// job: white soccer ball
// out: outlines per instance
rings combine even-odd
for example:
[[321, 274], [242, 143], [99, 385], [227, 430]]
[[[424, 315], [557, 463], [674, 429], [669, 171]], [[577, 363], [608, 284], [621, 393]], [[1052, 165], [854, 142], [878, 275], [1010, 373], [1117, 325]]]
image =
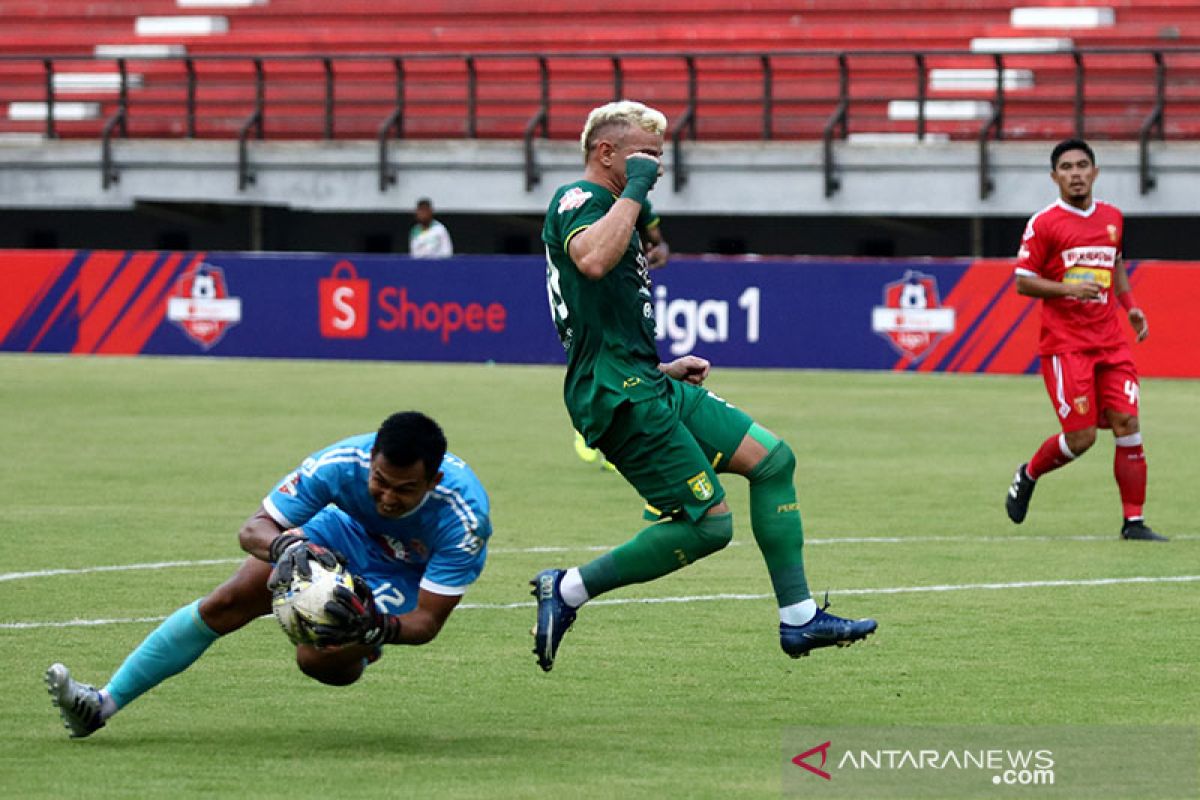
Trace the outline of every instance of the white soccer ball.
[[314, 561], [309, 561], [312, 579], [305, 579], [295, 574], [290, 585], [274, 590], [272, 601], [272, 610], [288, 638], [295, 644], [316, 644], [316, 636], [313, 630], [313, 625], [333, 625], [337, 622], [326, 613], [325, 605], [334, 598], [334, 591], [339, 585], [353, 591], [353, 578], [341, 565], [331, 570]]

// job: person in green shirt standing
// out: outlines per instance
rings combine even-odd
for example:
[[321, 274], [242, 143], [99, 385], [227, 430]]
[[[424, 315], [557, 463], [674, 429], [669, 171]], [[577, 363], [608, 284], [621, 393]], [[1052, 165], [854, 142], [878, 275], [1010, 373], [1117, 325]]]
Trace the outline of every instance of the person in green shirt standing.
[[583, 178], [558, 188], [549, 205], [542, 233], [547, 255], [546, 278], [551, 314], [568, 359], [563, 396], [574, 427], [636, 488], [659, 520], [622, 545], [579, 568], [541, 570], [532, 582], [537, 605], [534, 652], [543, 671], [552, 670], [561, 639], [574, 621], [579, 607], [598, 595], [626, 585], [654, 580], [723, 548], [732, 538], [734, 522], [717, 473], [734, 472], [750, 480], [751, 529], [766, 561], [780, 609], [780, 642], [787, 655], [800, 658], [816, 648], [848, 644], [866, 637], [878, 627], [873, 619], [842, 619], [817, 606], [807, 586], [802, 554], [803, 532], [794, 483], [795, 458], [789, 446], [741, 410], [701, 386], [711, 370], [708, 360], [689, 354], [664, 364], [658, 358], [650, 273], [640, 233], [654, 217], [647, 196], [660, 175], [666, 119], [661, 112], [633, 101], [618, 101], [592, 110], [581, 135], [585, 166]]
[[409, 232], [409, 252], [412, 257], [426, 259], [447, 258], [453, 255], [453, 245], [448, 230], [439, 220], [435, 219], [432, 201], [426, 197], [418, 200], [414, 213], [414, 223]]

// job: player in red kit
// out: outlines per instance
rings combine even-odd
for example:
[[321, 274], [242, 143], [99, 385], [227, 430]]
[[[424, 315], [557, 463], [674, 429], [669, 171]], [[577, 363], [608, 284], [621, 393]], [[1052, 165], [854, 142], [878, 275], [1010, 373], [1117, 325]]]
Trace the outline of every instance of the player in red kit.
[[1086, 142], [1072, 138], [1058, 144], [1051, 154], [1052, 178], [1059, 188], [1060, 199], [1031, 217], [1024, 233], [1015, 273], [1018, 293], [1043, 300], [1039, 349], [1042, 375], [1063, 432], [1044, 441], [1027, 464], [1018, 467], [1006, 499], [1006, 511], [1014, 523], [1023, 522], [1036, 483], [1043, 475], [1068, 464], [1088, 450], [1096, 440], [1097, 427], [1112, 429], [1115, 439], [1114, 472], [1123, 508], [1121, 539], [1167, 541], [1146, 525], [1143, 518], [1147, 473], [1138, 416], [1139, 386], [1136, 368], [1119, 317], [1124, 312], [1140, 343], [1148, 334], [1148, 321], [1132, 295], [1122, 256], [1123, 216], [1115, 206], [1093, 199], [1092, 188], [1098, 172], [1093, 151]]

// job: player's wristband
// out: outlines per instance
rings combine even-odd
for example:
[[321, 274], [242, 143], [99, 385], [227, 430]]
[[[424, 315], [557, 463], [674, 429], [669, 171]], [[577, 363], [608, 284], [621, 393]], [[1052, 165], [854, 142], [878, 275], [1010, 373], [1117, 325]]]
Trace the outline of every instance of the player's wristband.
[[290, 533], [284, 533], [272, 540], [269, 546], [269, 558], [272, 563], [277, 563], [280, 559], [284, 551], [292, 545], [305, 540], [304, 537]]
[[652, 188], [654, 181], [630, 180], [621, 194], [621, 198], [631, 199], [644, 206], [647, 201], [647, 195]]
[[1131, 291], [1126, 291], [1117, 295], [1116, 299], [1127, 312], [1138, 306], [1137, 305]]
[[644, 206], [648, 194], [658, 180], [659, 160], [634, 154], [626, 160], [626, 186], [621, 195], [622, 198], [631, 199]]

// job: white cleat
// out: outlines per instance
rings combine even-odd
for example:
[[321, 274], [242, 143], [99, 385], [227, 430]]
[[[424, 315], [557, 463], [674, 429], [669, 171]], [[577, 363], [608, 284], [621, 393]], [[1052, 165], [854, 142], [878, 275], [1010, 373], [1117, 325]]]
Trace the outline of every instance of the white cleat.
[[105, 725], [101, 715], [101, 704], [100, 694], [93, 686], [80, 683], [71, 678], [68, 668], [59, 663], [54, 663], [45, 672], [45, 682], [53, 704], [58, 709], [64, 725], [70, 732], [71, 738], [82, 738], [88, 736]]

